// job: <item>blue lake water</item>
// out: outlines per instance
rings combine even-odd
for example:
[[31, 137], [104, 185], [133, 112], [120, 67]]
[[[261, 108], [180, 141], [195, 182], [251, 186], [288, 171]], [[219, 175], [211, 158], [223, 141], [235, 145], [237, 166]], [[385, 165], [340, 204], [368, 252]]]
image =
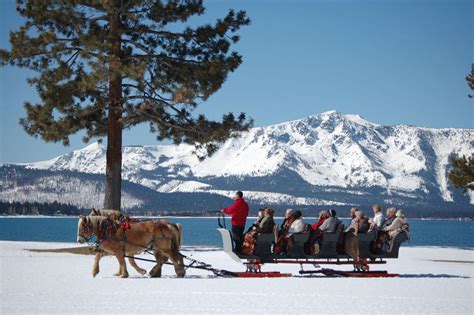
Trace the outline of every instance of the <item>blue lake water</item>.
[[[0, 240], [23, 241], [60, 242], [75, 242], [77, 230], [77, 218], [67, 217], [59, 218], [44, 217], [46, 218], [36, 217], [29, 218], [27, 217], [0, 217]], [[474, 221], [436, 220], [409, 220], [411, 233], [411, 240], [403, 245], [408, 246], [437, 246], [474, 247]], [[217, 231], [217, 219], [213, 218], [170, 218], [171, 221], [183, 224], [183, 245], [202, 245], [221, 246], [221, 239]], [[248, 225], [254, 220], [248, 219]], [[281, 220], [276, 219], [277, 223], [281, 223]], [[226, 226], [230, 226], [229, 219]], [[307, 220], [309, 224], [314, 220]]]

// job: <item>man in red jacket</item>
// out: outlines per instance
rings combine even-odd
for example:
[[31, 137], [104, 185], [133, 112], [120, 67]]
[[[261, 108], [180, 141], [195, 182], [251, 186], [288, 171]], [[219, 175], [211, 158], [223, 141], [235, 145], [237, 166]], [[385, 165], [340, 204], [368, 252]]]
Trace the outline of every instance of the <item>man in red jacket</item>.
[[240, 252], [242, 246], [243, 240], [243, 234], [249, 210], [249, 206], [248, 205], [243, 198], [243, 194], [241, 191], [237, 191], [235, 195], [235, 201], [231, 207], [220, 210], [225, 214], [232, 216], [231, 222], [232, 226], [231, 233], [232, 231], [232, 237], [235, 243], [235, 248], [237, 252]]

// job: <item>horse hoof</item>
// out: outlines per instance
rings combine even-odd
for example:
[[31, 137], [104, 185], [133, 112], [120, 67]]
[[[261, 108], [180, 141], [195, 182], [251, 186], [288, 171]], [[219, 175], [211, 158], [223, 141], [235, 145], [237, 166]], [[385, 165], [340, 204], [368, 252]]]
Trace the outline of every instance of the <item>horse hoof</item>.
[[142, 275], [145, 275], [146, 274], [146, 270], [142, 269], [140, 271], [139, 269], [139, 273]]

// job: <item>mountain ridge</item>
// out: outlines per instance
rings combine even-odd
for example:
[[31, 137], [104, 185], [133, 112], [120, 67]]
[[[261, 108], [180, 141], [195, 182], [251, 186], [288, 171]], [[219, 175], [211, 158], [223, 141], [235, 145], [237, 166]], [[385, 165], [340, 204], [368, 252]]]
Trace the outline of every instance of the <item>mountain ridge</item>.
[[[415, 202], [430, 203], [449, 202], [471, 207], [474, 200], [474, 195], [463, 196], [446, 181], [449, 168], [448, 158], [452, 154], [469, 154], [474, 152], [474, 129], [416, 127], [407, 125], [385, 126], [367, 121], [359, 115], [349, 114], [345, 115], [333, 110], [291, 121], [263, 127], [256, 127], [236, 138], [230, 139], [221, 145], [214, 155], [201, 161], [192, 153], [195, 147], [187, 145], [163, 145], [123, 146], [123, 175], [124, 179], [162, 193], [183, 192], [205, 192], [229, 197], [235, 189], [246, 190], [256, 200], [277, 202], [283, 199], [290, 204], [349, 204], [363, 196], [370, 201], [407, 204]], [[93, 143], [83, 148], [47, 161], [21, 164], [31, 169], [66, 170], [97, 174], [105, 173], [105, 147], [97, 143]]]

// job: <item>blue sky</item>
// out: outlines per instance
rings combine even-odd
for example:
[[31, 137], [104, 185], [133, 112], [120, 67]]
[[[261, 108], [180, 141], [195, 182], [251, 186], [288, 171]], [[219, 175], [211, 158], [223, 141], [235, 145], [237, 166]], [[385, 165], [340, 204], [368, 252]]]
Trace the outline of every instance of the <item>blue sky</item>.
[[[235, 48], [243, 55], [244, 62], [238, 70], [230, 75], [223, 87], [196, 111], [218, 120], [226, 112], [245, 112], [255, 119], [255, 125], [262, 126], [290, 120], [333, 109], [343, 113], [356, 113], [373, 122], [388, 125], [405, 124], [438, 128], [450, 127], [474, 128], [474, 103], [466, 97], [469, 91], [464, 79], [474, 61], [473, 36], [473, 2], [460, 0], [430, 1], [415, 0], [404, 1], [205, 1], [207, 14], [192, 21], [197, 23], [224, 16], [229, 8], [245, 9], [253, 23], [240, 32], [242, 39]], [[67, 147], [28, 136], [18, 124], [18, 119], [24, 116], [23, 101], [38, 101], [34, 88], [25, 83], [30, 71], [7, 67], [0, 69], [0, 163], [37, 161], [51, 158], [85, 146], [79, 134], [71, 138], [71, 145]], [[9, 48], [8, 33], [17, 28], [22, 23], [15, 11], [13, 1], [0, 1], [0, 47]], [[124, 132], [124, 144], [157, 144], [155, 136], [149, 133], [147, 124]]]

